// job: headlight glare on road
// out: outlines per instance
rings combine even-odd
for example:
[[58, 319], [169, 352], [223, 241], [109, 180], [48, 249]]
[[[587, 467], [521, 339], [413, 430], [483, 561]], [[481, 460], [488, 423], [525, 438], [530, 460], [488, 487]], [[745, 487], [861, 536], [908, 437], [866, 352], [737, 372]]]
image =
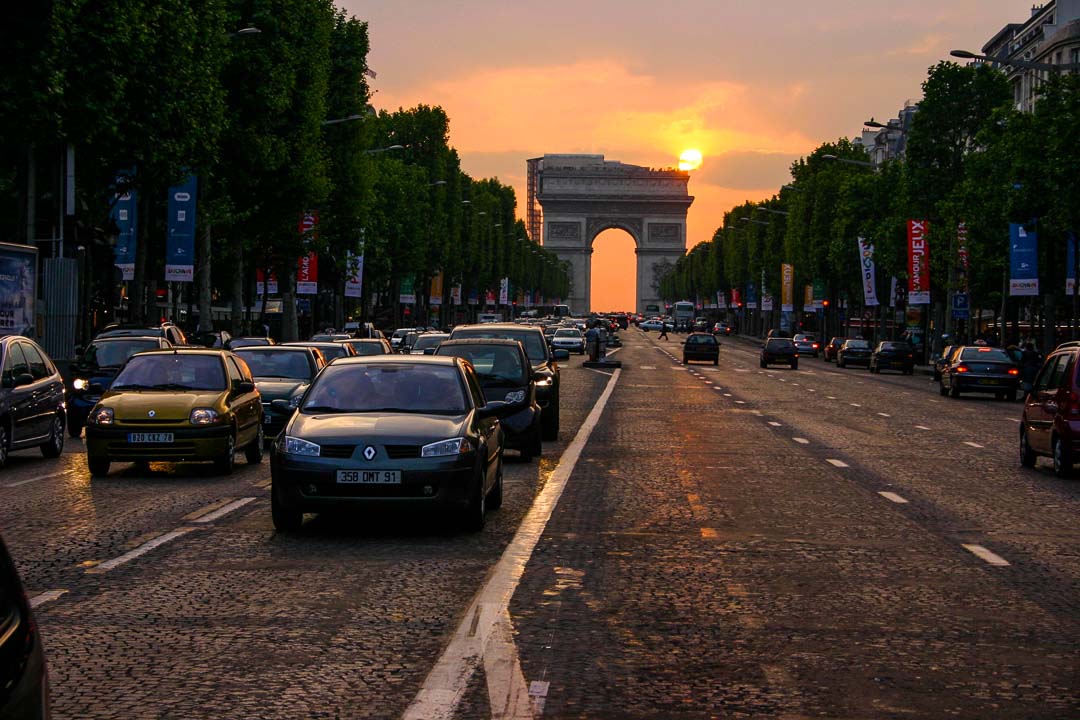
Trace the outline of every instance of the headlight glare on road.
[[289, 436], [286, 436], [284, 446], [286, 454], [313, 457], [318, 457], [321, 453], [321, 448], [318, 444], [312, 443], [302, 439]]
[[213, 408], [194, 408], [189, 415], [189, 422], [194, 425], [208, 425], [217, 422], [219, 418], [218, 414]]
[[426, 445], [422, 448], [421, 457], [442, 457], [470, 453], [473, 449], [467, 438], [454, 438]]
[[107, 407], [101, 407], [92, 412], [88, 419], [88, 422], [99, 425], [111, 425], [114, 421], [114, 409]]
[[74, 390], [82, 391], [88, 389], [89, 385], [89, 381], [85, 379], [81, 378], [75, 378], [72, 384]]
[[523, 402], [525, 398], [525, 390], [518, 390], [505, 394], [504, 402], [514, 404]]

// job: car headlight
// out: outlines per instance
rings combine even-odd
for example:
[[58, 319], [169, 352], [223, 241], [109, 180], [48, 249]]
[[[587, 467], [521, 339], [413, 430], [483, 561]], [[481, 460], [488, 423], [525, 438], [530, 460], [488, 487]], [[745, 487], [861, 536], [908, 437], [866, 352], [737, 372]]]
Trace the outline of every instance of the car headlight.
[[219, 417], [218, 413], [213, 408], [194, 408], [189, 415], [189, 422], [194, 425], [207, 425], [212, 424], [218, 421]]
[[82, 391], [88, 389], [89, 385], [89, 380], [81, 378], [75, 378], [72, 385], [74, 390]]
[[284, 448], [285, 454], [314, 457], [320, 456], [321, 452], [321, 447], [317, 444], [302, 439], [289, 436], [285, 436]]
[[538, 389], [550, 387], [553, 383], [553, 378], [550, 376], [543, 376], [536, 379], [535, 383]]
[[504, 399], [506, 403], [514, 404], [523, 402], [525, 398], [525, 390], [518, 390], [507, 393]]
[[98, 407], [88, 418], [88, 423], [100, 425], [111, 425], [114, 421], [114, 409], [107, 407]]
[[441, 457], [462, 454], [466, 454], [472, 452], [473, 448], [468, 439], [462, 437], [441, 441], [423, 446], [421, 453], [421, 457]]

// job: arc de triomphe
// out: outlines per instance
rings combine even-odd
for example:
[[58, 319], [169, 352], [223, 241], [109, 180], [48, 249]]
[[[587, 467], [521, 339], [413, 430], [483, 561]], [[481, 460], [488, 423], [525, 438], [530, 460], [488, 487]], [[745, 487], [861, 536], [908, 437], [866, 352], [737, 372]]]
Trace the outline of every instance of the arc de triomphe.
[[[676, 170], [658, 170], [605, 160], [602, 155], [581, 155], [549, 154], [529, 161], [529, 219], [531, 233], [537, 231], [536, 202], [542, 209], [543, 245], [572, 266], [571, 291], [568, 303], [575, 314], [590, 311], [591, 254], [593, 241], [604, 229], [619, 228], [630, 234], [635, 241], [637, 258], [636, 284], [637, 310], [644, 314], [650, 305], [663, 306], [656, 285], [656, 266], [677, 261], [686, 251], [686, 214], [694, 198], [688, 195], [688, 173]], [[620, 308], [595, 308], [599, 310], [616, 310]]]

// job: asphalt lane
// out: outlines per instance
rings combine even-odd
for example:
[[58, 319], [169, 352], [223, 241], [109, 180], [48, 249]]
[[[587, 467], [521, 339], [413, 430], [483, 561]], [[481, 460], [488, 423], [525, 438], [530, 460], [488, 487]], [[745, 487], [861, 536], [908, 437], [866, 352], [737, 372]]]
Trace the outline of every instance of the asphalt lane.
[[[526, 569], [510, 607], [522, 672], [544, 717], [1066, 717], [1080, 712], [1078, 697], [1077, 484], [1018, 467], [1015, 450], [1019, 403], [940, 398], [927, 378], [882, 377], [806, 359], [797, 371], [758, 368], [755, 345], [738, 340], [725, 341], [719, 366], [678, 364], [678, 345], [627, 332], [624, 375]], [[488, 716], [476, 692], [463, 708], [462, 717]]]
[[47, 461], [34, 452], [17, 453], [0, 476], [0, 529], [34, 603], [46, 646], [56, 718], [285, 718], [387, 718], [399, 716], [417, 690], [468, 603], [499, 556], [604, 385], [605, 378], [571, 364], [564, 369], [560, 441], [545, 444], [543, 459], [525, 465], [507, 452], [503, 509], [489, 513], [487, 528], [480, 534], [461, 533], [434, 516], [372, 515], [310, 516], [301, 533], [280, 535], [271, 528], [268, 493], [269, 463], [248, 467], [240, 457], [233, 476], [214, 476], [207, 465], [152, 464], [149, 474], [119, 463], [106, 479], [90, 480], [81, 443], [72, 440], [60, 460]]

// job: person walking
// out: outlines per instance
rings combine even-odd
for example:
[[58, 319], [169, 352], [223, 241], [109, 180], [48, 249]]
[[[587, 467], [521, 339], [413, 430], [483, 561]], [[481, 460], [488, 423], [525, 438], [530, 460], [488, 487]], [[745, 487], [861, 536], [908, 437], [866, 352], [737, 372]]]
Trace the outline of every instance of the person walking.
[[662, 324], [661, 332], [659, 336], [658, 335], [658, 340], [662, 339], [666, 341], [669, 340], [668, 334], [669, 326], [665, 320]]
[[1024, 393], [1025, 402], [1032, 391], [1035, 380], [1042, 365], [1042, 359], [1035, 347], [1033, 343], [1029, 341], [1026, 344], [1021, 354], [1021, 387]]

